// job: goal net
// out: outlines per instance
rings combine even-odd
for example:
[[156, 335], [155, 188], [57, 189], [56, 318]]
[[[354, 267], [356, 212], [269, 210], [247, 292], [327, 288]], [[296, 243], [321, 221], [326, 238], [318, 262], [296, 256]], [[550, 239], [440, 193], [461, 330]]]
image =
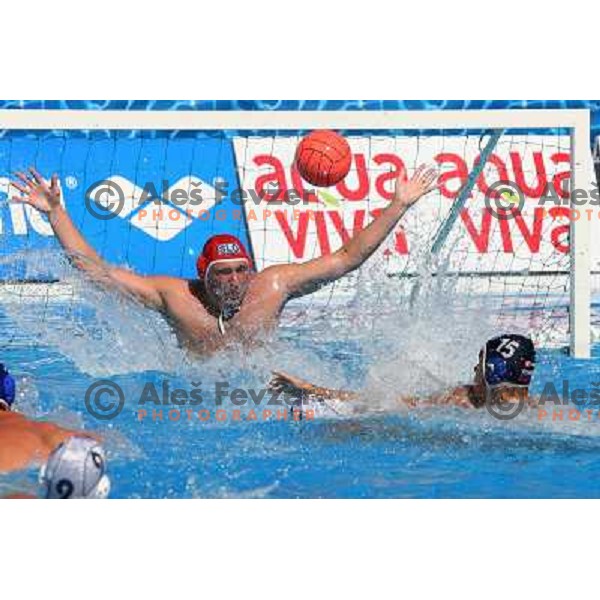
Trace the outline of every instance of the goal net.
[[[590, 190], [595, 182], [591, 160], [588, 111], [505, 110], [497, 111], [200, 113], [0, 111], [0, 191], [10, 197], [9, 174], [33, 164], [44, 176], [58, 172], [66, 207], [83, 234], [103, 258], [112, 263], [126, 265], [140, 273], [195, 277], [195, 260], [205, 240], [216, 233], [234, 233], [251, 249], [258, 271], [273, 265], [309, 260], [334, 251], [365, 227], [389, 204], [398, 172], [409, 177], [420, 164], [437, 166], [439, 188], [413, 206], [379, 250], [359, 271], [290, 305], [282, 322], [296, 328], [310, 325], [316, 319], [348, 321], [349, 316], [367, 321], [385, 314], [408, 313], [418, 319], [428, 302], [447, 303], [473, 318], [491, 320], [498, 332], [514, 329], [531, 334], [541, 346], [570, 346], [573, 355], [588, 356], [592, 333], [590, 324], [591, 276], [599, 255], [590, 228], [599, 215], [585, 212], [595, 206], [571, 203], [572, 189]], [[0, 219], [2, 300], [23, 303], [75, 300], [73, 284], [48, 258], [58, 245], [46, 220], [29, 207], [2, 201]], [[317, 189], [303, 181], [293, 164], [296, 145], [307, 131], [320, 128], [336, 129], [347, 137], [354, 155], [350, 174], [333, 188]]]

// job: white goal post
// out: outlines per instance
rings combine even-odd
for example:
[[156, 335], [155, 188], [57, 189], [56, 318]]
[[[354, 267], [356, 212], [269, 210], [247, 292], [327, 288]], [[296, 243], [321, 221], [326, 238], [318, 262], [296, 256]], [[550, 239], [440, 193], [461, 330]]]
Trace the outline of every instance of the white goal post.
[[[590, 114], [588, 109], [441, 110], [423, 111], [103, 111], [81, 110], [45, 110], [0, 110], [0, 130], [32, 131], [37, 130], [203, 130], [273, 130], [279, 132], [317, 129], [358, 130], [483, 130], [488, 132], [511, 129], [557, 129], [568, 130], [571, 142], [571, 155], [572, 189], [590, 189], [590, 175], [593, 171], [590, 136]], [[591, 316], [591, 280], [590, 221], [582, 218], [570, 221], [570, 349], [573, 356], [582, 358], [590, 356]]]

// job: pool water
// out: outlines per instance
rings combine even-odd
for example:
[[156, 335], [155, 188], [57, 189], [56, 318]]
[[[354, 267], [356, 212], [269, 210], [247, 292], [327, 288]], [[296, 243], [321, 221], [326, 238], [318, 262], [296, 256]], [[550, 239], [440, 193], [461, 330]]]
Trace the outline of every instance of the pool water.
[[[128, 330], [112, 311], [115, 322], [81, 328], [81, 323], [90, 323], [89, 315], [75, 315], [70, 306], [61, 320], [45, 306], [46, 322], [31, 318], [30, 330], [23, 332], [14, 308], [0, 316], [0, 329], [3, 333], [2, 361], [10, 366], [20, 385], [19, 404], [26, 414], [100, 432], [106, 437], [113, 498], [547, 498], [600, 497], [600, 417], [577, 421], [544, 419], [524, 413], [513, 421], [499, 422], [483, 411], [431, 408], [399, 413], [393, 402], [394, 392], [430, 391], [437, 386], [468, 381], [480, 342], [473, 332], [465, 331], [457, 353], [455, 333], [431, 335], [437, 325], [420, 324], [412, 332], [406, 324], [382, 343], [381, 336], [353, 336], [346, 322], [344, 331], [308, 326], [300, 331], [284, 328], [270, 344], [253, 352], [233, 352], [205, 360], [189, 360], [169, 341], [165, 344], [165, 331], [146, 327], [146, 339], [135, 328]], [[227, 379], [229, 387], [264, 388], [272, 368], [283, 369], [322, 385], [363, 389], [375, 411], [359, 416], [323, 415], [311, 420], [232, 420], [233, 404], [215, 405], [215, 383]], [[204, 409], [223, 408], [230, 417], [226, 421], [168, 420], [166, 406], [162, 421], [136, 418], [143, 387], [151, 382], [160, 390], [164, 380], [173, 388], [190, 389], [192, 382], [202, 381]], [[560, 394], [565, 379], [571, 388], [591, 389], [600, 379], [600, 348], [595, 347], [593, 360], [573, 360], [559, 350], [540, 351], [532, 392], [537, 393], [552, 381]], [[111, 421], [98, 421], [87, 412], [84, 400], [87, 387], [105, 377], [117, 383], [126, 394], [125, 409]], [[36, 491], [37, 469], [26, 472], [0, 476], [0, 495], [10, 490]], [[438, 377], [428, 383], [418, 365], [429, 359]], [[129, 323], [136, 322], [135, 311], [127, 313]], [[20, 312], [33, 312], [33, 307], [20, 306]], [[144, 310], [138, 317], [149, 320]]]

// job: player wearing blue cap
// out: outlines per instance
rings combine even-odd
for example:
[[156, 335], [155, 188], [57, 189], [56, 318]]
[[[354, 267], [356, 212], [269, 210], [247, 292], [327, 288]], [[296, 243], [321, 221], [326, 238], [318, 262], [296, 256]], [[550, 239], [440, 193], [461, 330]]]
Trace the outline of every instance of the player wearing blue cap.
[[16, 386], [14, 378], [10, 374], [2, 363], [0, 363], [0, 411], [10, 411], [14, 402], [16, 394]]
[[[404, 396], [396, 399], [400, 405], [411, 407], [429, 405], [444, 405], [461, 406], [467, 408], [480, 408], [485, 407], [498, 417], [503, 419], [503, 410], [512, 418], [521, 411], [510, 410], [510, 405], [522, 407], [526, 405], [535, 406], [535, 401], [529, 395], [529, 387], [536, 360], [535, 348], [531, 339], [525, 336], [516, 334], [504, 334], [488, 340], [480, 352], [478, 364], [474, 368], [474, 381], [470, 384], [461, 386], [424, 398]], [[301, 398], [307, 402], [321, 403], [328, 405], [335, 411], [336, 404], [355, 400], [355, 409], [359, 412], [364, 405], [363, 395], [356, 392], [325, 388], [316, 386], [299, 378], [283, 373], [275, 373], [271, 383], [271, 388], [277, 391]]]

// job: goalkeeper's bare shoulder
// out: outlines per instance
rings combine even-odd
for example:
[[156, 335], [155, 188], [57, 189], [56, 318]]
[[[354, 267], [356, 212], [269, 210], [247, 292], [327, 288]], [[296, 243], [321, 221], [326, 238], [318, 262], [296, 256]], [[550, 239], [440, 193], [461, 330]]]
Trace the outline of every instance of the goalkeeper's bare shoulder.
[[229, 234], [214, 235], [207, 240], [197, 262], [198, 278], [188, 279], [158, 275], [141, 275], [121, 266], [110, 264], [99, 255], [72, 220], [63, 205], [57, 174], [48, 181], [32, 166], [27, 173], [18, 172], [12, 184], [22, 195], [11, 197], [14, 202], [26, 203], [47, 217], [56, 237], [72, 264], [97, 284], [134, 298], [146, 307], [160, 312], [166, 317], [183, 345], [199, 354], [212, 353], [230, 344], [240, 344], [251, 347], [277, 326], [281, 312], [288, 300], [312, 293], [323, 285], [333, 282], [361, 266], [381, 245], [410, 207], [435, 188], [436, 171], [423, 165], [408, 179], [403, 172], [398, 174], [394, 195], [389, 205], [366, 227], [358, 232], [337, 251], [301, 263], [274, 265], [256, 272], [251, 255], [240, 240]]

